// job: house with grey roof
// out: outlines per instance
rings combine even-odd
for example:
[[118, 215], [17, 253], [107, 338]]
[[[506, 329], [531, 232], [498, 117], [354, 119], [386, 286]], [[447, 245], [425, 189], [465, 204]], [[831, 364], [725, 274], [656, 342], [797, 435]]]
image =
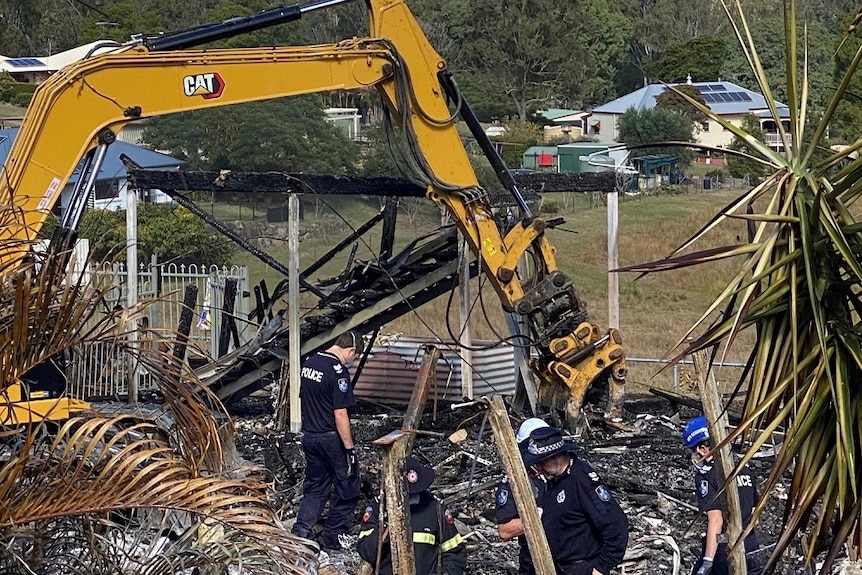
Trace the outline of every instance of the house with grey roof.
[[[719, 80], [714, 82], [687, 82], [700, 91], [704, 98], [706, 105], [716, 114], [734, 125], [741, 126], [743, 118], [748, 114], [752, 114], [760, 119], [761, 127], [766, 135], [766, 143], [776, 149], [783, 148], [777, 125], [770, 112], [765, 98], [759, 93], [746, 89], [731, 82]], [[664, 84], [651, 84], [593, 109], [586, 121], [585, 131], [587, 135], [603, 141], [619, 141], [618, 122], [621, 115], [631, 108], [638, 110], [650, 109], [655, 106], [657, 97], [670, 88]], [[718, 147], [728, 147], [732, 141], [734, 134], [717, 122], [709, 120], [702, 123], [696, 131], [695, 138], [702, 144]], [[785, 127], [789, 127], [790, 115], [786, 105], [776, 102], [781, 120]]]
[[[101, 209], [122, 210], [126, 209], [126, 194], [128, 187], [128, 171], [120, 156], [126, 156], [138, 165], [145, 169], [175, 170], [185, 165], [185, 161], [131, 144], [117, 140], [109, 146], [104, 162], [96, 178], [94, 194], [91, 195], [88, 207]], [[18, 128], [0, 129], [0, 166], [4, 166], [18, 132]], [[157, 189], [138, 190], [138, 199], [143, 202], [158, 203], [168, 203], [172, 201], [168, 195]], [[68, 204], [72, 190], [79, 177], [81, 166], [79, 165], [69, 179], [62, 192], [58, 207], [62, 206], [63, 211]]]

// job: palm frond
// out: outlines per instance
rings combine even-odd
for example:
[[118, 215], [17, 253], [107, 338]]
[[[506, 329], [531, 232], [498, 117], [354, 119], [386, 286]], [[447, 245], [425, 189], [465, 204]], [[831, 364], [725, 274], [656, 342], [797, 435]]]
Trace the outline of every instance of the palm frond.
[[152, 302], [110, 311], [106, 293], [94, 275], [70, 272], [65, 265], [74, 259], [69, 253], [35, 253], [30, 258], [0, 272], [0, 394], [8, 394], [34, 366], [86, 343], [103, 343], [144, 364], [157, 381], [172, 426], [166, 427], [135, 415], [103, 416], [92, 412], [63, 422], [59, 429], [47, 424], [7, 428], [0, 468], [0, 570], [19, 572], [105, 573], [164, 573], [199, 567], [202, 572], [214, 572], [215, 567], [242, 566], [243, 572], [267, 574], [308, 574], [316, 572], [316, 550], [311, 543], [288, 534], [268, 502], [270, 487], [251, 470], [227, 470], [220, 428], [215, 412], [228, 421], [222, 407], [188, 368], [163, 351], [126, 337]]
[[[805, 124], [815, 115], [809, 107], [808, 31], [798, 25], [795, 1], [784, 0], [785, 56], [791, 143], [783, 153], [769, 152], [737, 126], [726, 126], [773, 167], [773, 174], [729, 204], [663, 260], [622, 268], [644, 274], [678, 268], [741, 254], [739, 270], [698, 320], [680, 340], [677, 360], [694, 351], [733, 343], [742, 329], [755, 328], [756, 342], [748, 363], [743, 420], [726, 441], [744, 437], [751, 447], [743, 459], [743, 464], [782, 427], [786, 438], [762, 490], [766, 494], [789, 475], [791, 479], [782, 532], [769, 567], [804, 529], [811, 535], [807, 559], [812, 560], [816, 546], [825, 542], [831, 547], [820, 573], [826, 573], [845, 542], [858, 547], [862, 541], [862, 509], [859, 504], [862, 449], [862, 400], [858, 383], [862, 376], [862, 226], [851, 207], [862, 192], [862, 159], [856, 158], [862, 139], [846, 147], [831, 150], [825, 138], [828, 125], [862, 59], [862, 43], [823, 114], [810, 130]], [[786, 133], [739, 0], [723, 6], [783, 139]], [[746, 219], [755, 229], [748, 246], [693, 247], [708, 240], [713, 229], [732, 219]], [[728, 124], [707, 109], [701, 109], [712, 121]], [[755, 523], [765, 507], [765, 499], [755, 509]], [[803, 51], [798, 50], [798, 35], [802, 35]], [[719, 311], [725, 312], [717, 322], [713, 320]], [[742, 213], [750, 205], [754, 213]]]

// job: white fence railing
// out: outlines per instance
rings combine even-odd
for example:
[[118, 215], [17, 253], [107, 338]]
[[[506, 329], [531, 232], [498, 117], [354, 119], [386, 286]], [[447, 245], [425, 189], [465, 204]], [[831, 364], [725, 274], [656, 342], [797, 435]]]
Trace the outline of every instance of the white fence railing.
[[[138, 300], [155, 299], [147, 308], [148, 329], [151, 333], [146, 337], [172, 339], [171, 334], [177, 330], [186, 287], [194, 284], [198, 289], [189, 339], [189, 352], [209, 360], [218, 356], [219, 336], [224, 320], [222, 312], [224, 306], [226, 280], [232, 277], [236, 282], [236, 293], [233, 305], [240, 346], [252, 338], [256, 328], [247, 320], [250, 309], [248, 268], [238, 266], [202, 266], [170, 263], [164, 264], [142, 265], [138, 273]], [[69, 392], [72, 397], [84, 399], [125, 395], [128, 389], [129, 360], [116, 346], [102, 342], [94, 342], [83, 346], [75, 351], [69, 373]], [[107, 290], [109, 306], [123, 306], [127, 300], [127, 271], [123, 263], [114, 263], [88, 272]], [[139, 369], [138, 385], [140, 390], [153, 389], [153, 382], [145, 369]], [[227, 352], [234, 348], [232, 341]]]

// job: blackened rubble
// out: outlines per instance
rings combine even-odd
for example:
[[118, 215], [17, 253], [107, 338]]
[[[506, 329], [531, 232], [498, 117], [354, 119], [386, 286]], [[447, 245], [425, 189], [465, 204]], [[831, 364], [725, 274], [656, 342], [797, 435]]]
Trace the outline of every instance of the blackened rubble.
[[[679, 422], [696, 414], [686, 407], [680, 413], [668, 401], [652, 398], [635, 398], [627, 400], [626, 422], [634, 432], [606, 429], [600, 424], [592, 426], [590, 439], [579, 441], [579, 455], [591, 463], [612, 490], [630, 519], [630, 535], [625, 574], [672, 573], [677, 546], [682, 573], [689, 573], [699, 551], [701, 533], [705, 530], [705, 520], [697, 517], [689, 452], [681, 446]], [[483, 406], [473, 405], [452, 411], [447, 404], [429, 405], [422, 419], [421, 432], [417, 436], [413, 453], [437, 468], [437, 479], [432, 488], [456, 514], [469, 549], [468, 573], [476, 575], [507, 575], [517, 573], [517, 543], [500, 541], [494, 521], [494, 490], [503, 471]], [[269, 399], [248, 398], [231, 408], [237, 425], [237, 447], [243, 458], [266, 469], [275, 483], [275, 506], [289, 524], [300, 500], [304, 463], [297, 436], [274, 433]], [[370, 442], [401, 426], [402, 408], [359, 400], [359, 411], [352, 420], [363, 477], [362, 493], [351, 535], [357, 535], [361, 517], [369, 499], [377, 495], [381, 449]], [[762, 545], [769, 545], [778, 537], [785, 496], [785, 486], [770, 495], [766, 512], [758, 526]], [[352, 549], [323, 558], [322, 573], [356, 573], [360, 558]], [[796, 544], [781, 561], [776, 574], [803, 573], [801, 548]], [[757, 477], [766, 477], [773, 460], [768, 455], [750, 463]]]

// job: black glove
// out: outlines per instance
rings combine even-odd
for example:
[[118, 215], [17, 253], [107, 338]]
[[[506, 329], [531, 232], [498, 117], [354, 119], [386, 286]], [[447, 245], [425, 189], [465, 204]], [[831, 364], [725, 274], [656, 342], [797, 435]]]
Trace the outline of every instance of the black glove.
[[708, 575], [711, 573], [713, 564], [713, 559], [709, 558], [703, 558], [701, 566], [697, 571], [696, 575]]
[[355, 448], [346, 449], [347, 471], [348, 476], [353, 476], [358, 470], [356, 451]]

